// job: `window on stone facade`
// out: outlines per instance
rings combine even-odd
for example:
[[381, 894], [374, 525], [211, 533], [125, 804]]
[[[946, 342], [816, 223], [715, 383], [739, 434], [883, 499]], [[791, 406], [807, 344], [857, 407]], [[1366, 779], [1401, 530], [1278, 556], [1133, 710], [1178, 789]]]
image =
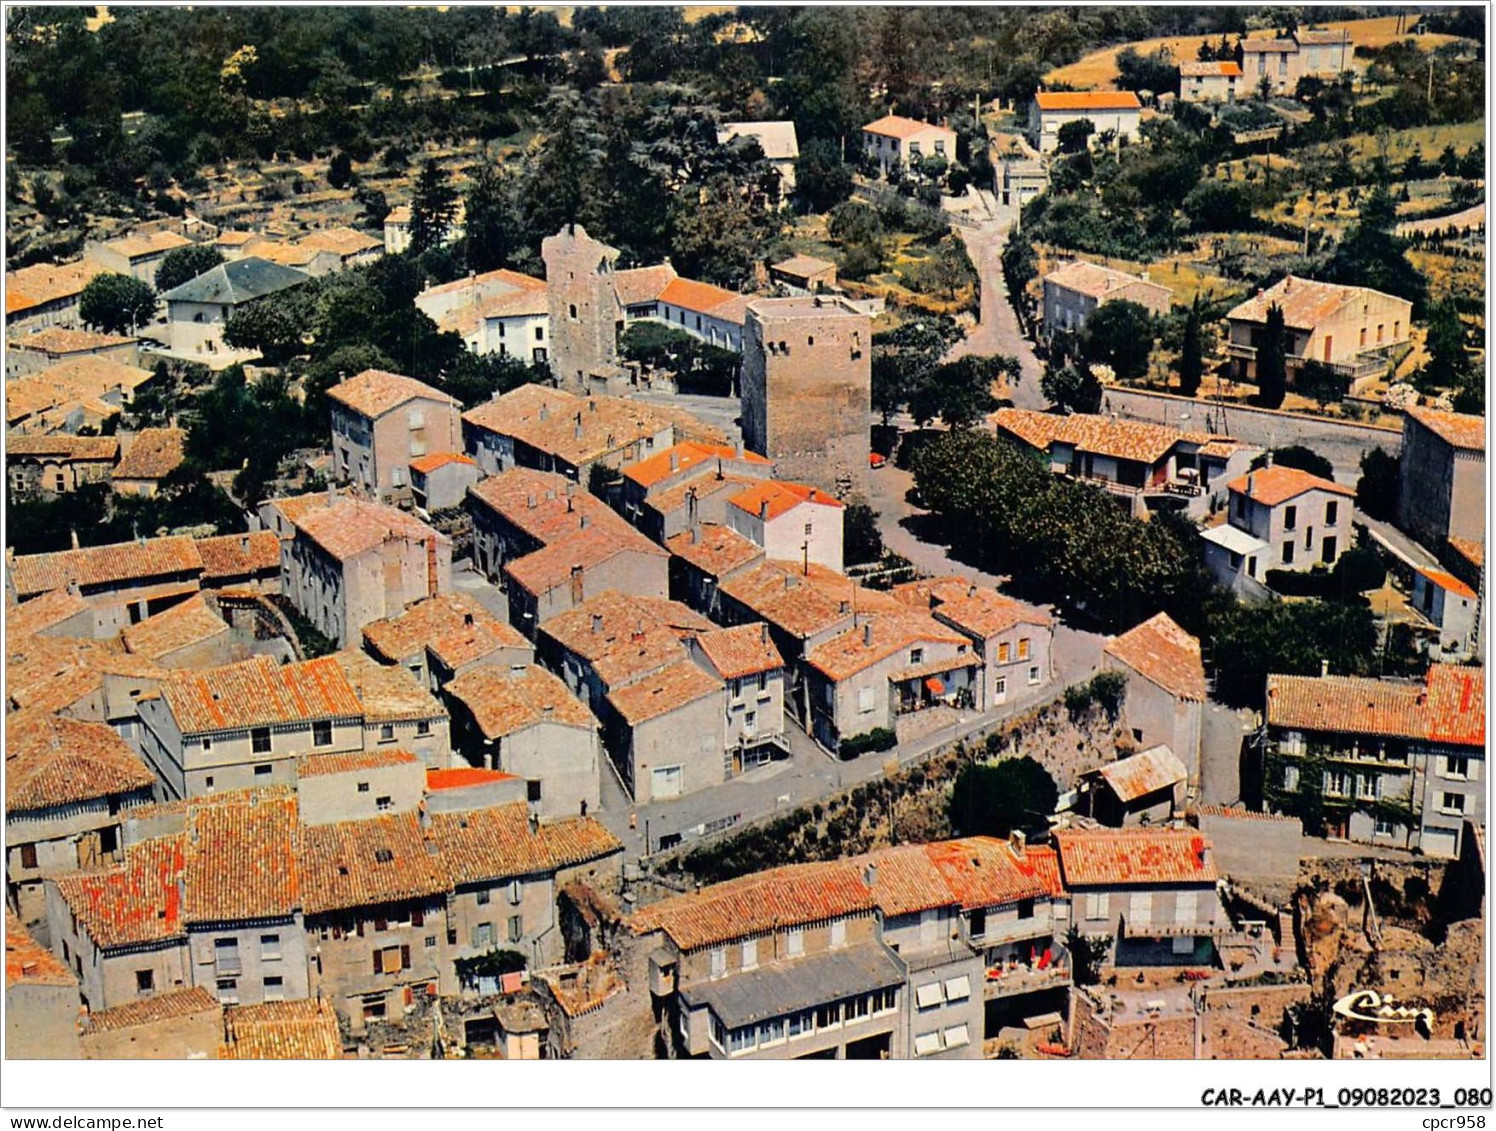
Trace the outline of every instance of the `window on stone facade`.
[[36, 845], [32, 844], [23, 844], [20, 848], [20, 859], [22, 867], [28, 869], [34, 869], [38, 867], [38, 861]]
[[1443, 760], [1444, 767], [1443, 776], [1450, 778], [1464, 779], [1469, 777], [1469, 760], [1467, 756], [1446, 756]]
[[430, 720], [423, 719], [416, 722], [415, 734], [420, 737], [425, 737], [430, 735], [432, 729]]
[[524, 932], [523, 925], [523, 917], [520, 915], [510, 916], [508, 923], [508, 933], [510, 942], [519, 942], [523, 936]]
[[391, 810], [393, 807], [392, 798], [389, 796], [381, 796], [376, 799], [376, 809], [381, 812]]
[[795, 927], [788, 930], [786, 936], [786, 952], [791, 956], [797, 956], [803, 954], [804, 946], [804, 935], [803, 928]]
[[389, 723], [383, 723], [380, 728], [380, 742], [386, 742], [393, 741], [395, 737], [395, 730], [393, 724]]
[[155, 986], [154, 971], [149, 969], [135, 971], [135, 975], [138, 994], [142, 996], [149, 995], [154, 992]]
[[313, 746], [321, 747], [331, 745], [333, 740], [332, 725], [330, 721], [313, 722], [312, 728]]
[[830, 946], [834, 948], [846, 945], [846, 925], [844, 920], [837, 920], [830, 923], [829, 936]]
[[1465, 794], [1453, 792], [1442, 792], [1441, 807], [1444, 811], [1454, 813], [1465, 813]]
[[491, 900], [491, 891], [487, 890], [480, 890], [475, 895], [477, 905], [482, 906], [490, 904]]
[[271, 733], [269, 727], [251, 728], [252, 753], [269, 753], [271, 749]]

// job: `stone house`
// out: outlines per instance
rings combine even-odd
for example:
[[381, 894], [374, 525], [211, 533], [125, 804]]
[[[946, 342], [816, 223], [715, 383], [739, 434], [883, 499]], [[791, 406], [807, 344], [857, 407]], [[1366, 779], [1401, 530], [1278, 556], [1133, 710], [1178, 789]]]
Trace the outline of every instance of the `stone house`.
[[469, 488], [476, 484], [482, 474], [474, 459], [458, 452], [437, 452], [411, 460], [409, 464], [410, 482], [412, 499], [416, 507], [427, 513], [461, 507]]
[[6, 381], [5, 418], [8, 431], [15, 435], [79, 434], [88, 431], [98, 436], [116, 426], [123, 407], [132, 404], [137, 393], [154, 379], [153, 371], [98, 356], [80, 356], [60, 362], [38, 373]]
[[533, 660], [533, 644], [514, 629], [488, 612], [472, 595], [459, 591], [418, 601], [394, 617], [370, 623], [363, 629], [364, 647], [379, 662], [408, 670], [420, 685], [438, 692], [456, 677], [483, 666], [494, 666], [501, 670], [525, 666]]
[[40, 263], [5, 273], [6, 314], [5, 323], [8, 338], [50, 328], [81, 329], [78, 307], [82, 290], [94, 276], [107, 270], [102, 264], [87, 259], [63, 264]]
[[1199, 794], [1202, 725], [1207, 689], [1199, 642], [1162, 612], [1109, 641], [1103, 649], [1102, 671], [1120, 672], [1127, 677], [1121, 719], [1139, 750], [1161, 745], [1167, 746], [1187, 768], [1190, 798]]
[[410, 751], [391, 747], [341, 753], [305, 755], [298, 760], [295, 786], [300, 819], [304, 825], [322, 825], [377, 817], [381, 814], [415, 812], [423, 801], [428, 770], [425, 761]]
[[74, 591], [97, 612], [99, 635], [110, 635], [167, 608], [198, 592], [204, 564], [193, 540], [179, 535], [42, 554], [7, 557], [7, 594], [11, 601], [24, 603], [52, 590]]
[[579, 606], [591, 596], [610, 590], [636, 596], [664, 599], [668, 596], [669, 553], [626, 525], [593, 527], [583, 515], [580, 529], [504, 566], [505, 588], [509, 598], [509, 620], [529, 635], [550, 618]]
[[379, 503], [407, 497], [412, 461], [435, 453], [461, 453], [460, 404], [451, 396], [409, 377], [378, 370], [366, 370], [329, 388], [334, 474], [340, 482], [354, 482]]
[[30, 934], [8, 905], [5, 910], [5, 1041], [8, 1060], [81, 1059], [78, 1029], [79, 997], [77, 977], [60, 960]]
[[[1228, 522], [1266, 546], [1264, 552], [1251, 556], [1260, 557], [1263, 577], [1270, 568], [1302, 572], [1318, 566], [1332, 569], [1342, 553], [1353, 547], [1354, 490], [1295, 468], [1270, 465], [1229, 482]], [[1242, 562], [1226, 558], [1227, 576], [1240, 570]]]
[[1088, 816], [1110, 827], [1167, 824], [1183, 812], [1189, 773], [1185, 767], [1167, 746], [1155, 746], [1106, 764], [1086, 776], [1080, 787]]
[[1197, 966], [1215, 962], [1215, 938], [1232, 929], [1216, 890], [1219, 877], [1210, 841], [1196, 829], [1128, 829], [1064, 829], [1054, 833], [1063, 884], [1070, 899], [1074, 925], [1084, 936], [1111, 936], [1110, 963], [1116, 966]]
[[16, 501], [34, 497], [49, 497], [72, 492], [85, 485], [108, 481], [119, 456], [119, 441], [116, 437], [94, 436], [62, 435], [14, 435], [6, 437], [5, 456], [9, 497]]
[[1233, 60], [1223, 61], [1184, 61], [1179, 64], [1181, 101], [1193, 103], [1235, 103], [1239, 98], [1251, 96], [1254, 92], [1245, 84], [1242, 66]]
[[1082, 260], [1074, 260], [1056, 267], [1043, 277], [1043, 332], [1050, 340], [1059, 332], [1078, 334], [1083, 331], [1091, 315], [1107, 302], [1129, 301], [1142, 306], [1153, 316], [1167, 315], [1172, 297], [1172, 290], [1148, 279]]
[[578, 483], [584, 483], [595, 463], [618, 471], [674, 444], [674, 427], [668, 419], [640, 403], [606, 395], [580, 396], [561, 390], [529, 383], [462, 414], [465, 448], [487, 475], [496, 475], [516, 466], [560, 474]]
[[800, 152], [794, 121], [780, 121], [724, 122], [718, 132], [718, 142], [724, 145], [739, 138], [750, 138], [757, 143], [779, 178], [776, 205], [781, 208], [787, 206], [796, 189], [795, 168]]
[[102, 1010], [91, 1011], [76, 1023], [77, 1036], [84, 1060], [208, 1060], [216, 1057], [224, 1038], [224, 1008], [213, 991], [204, 987], [173, 990]]
[[513, 466], [507, 471], [485, 477], [468, 490], [467, 505], [473, 519], [473, 561], [479, 572], [491, 581], [501, 581], [507, 564], [590, 527], [626, 532], [629, 526], [605, 503], [562, 475]]
[[220, 369], [256, 358], [255, 351], [230, 348], [224, 341], [224, 329], [235, 313], [267, 297], [303, 284], [311, 277], [307, 273], [255, 256], [247, 256], [218, 266], [160, 295], [166, 305], [171, 349], [175, 356]]
[[179, 234], [168, 230], [134, 233], [109, 241], [91, 244], [85, 248], [85, 258], [97, 264], [105, 271], [130, 276], [153, 286], [161, 263], [171, 251], [192, 246], [192, 242]]
[[807, 651], [804, 658], [810, 708], [809, 733], [826, 749], [837, 752], [843, 743], [878, 729], [896, 730], [901, 717], [934, 707], [976, 708], [982, 693], [980, 682], [983, 663], [967, 636], [923, 613], [911, 612], [861, 617], [861, 623]]
[[1422, 682], [1355, 677], [1269, 675], [1267, 686], [1263, 796], [1266, 809], [1308, 818], [1316, 810], [1328, 836], [1418, 849], [1426, 856], [1452, 858], [1459, 856], [1462, 826], [1468, 821], [1483, 828], [1485, 811], [1484, 676], [1482, 668], [1432, 664]]
[[720, 586], [724, 581], [764, 561], [764, 550], [726, 526], [704, 522], [666, 539], [665, 544], [671, 555], [669, 566], [669, 597], [715, 620], [721, 618]]
[[770, 459], [780, 476], [815, 486], [837, 498], [865, 492], [868, 467], [871, 405], [871, 320], [866, 311], [844, 298], [811, 296], [756, 300], [748, 305], [744, 325], [744, 355], [741, 381], [742, 433], [746, 448]]
[[1047, 155], [1059, 148], [1059, 128], [1069, 123], [1086, 120], [1094, 126], [1093, 139], [1111, 131], [1117, 141], [1137, 139], [1141, 120], [1141, 104], [1136, 94], [1130, 91], [1090, 91], [1074, 92], [1038, 91], [1030, 106], [1028, 125], [1029, 140], [1041, 153]]
[[245, 658], [230, 626], [206, 601], [200, 593], [121, 631], [120, 639], [125, 651], [166, 669], [202, 669], [221, 665]]
[[1352, 68], [1352, 44], [1349, 30], [1303, 29], [1281, 37], [1247, 37], [1239, 42], [1244, 80], [1248, 92], [1255, 95], [1265, 81], [1272, 95], [1294, 94], [1302, 77], [1333, 79]]
[[1228, 329], [1226, 351], [1235, 377], [1255, 382], [1257, 373], [1257, 352], [1263, 341], [1269, 312], [1275, 304], [1283, 313], [1285, 328], [1285, 358], [1290, 380], [1309, 359], [1327, 364], [1333, 372], [1353, 382], [1368, 377], [1385, 375], [1398, 351], [1410, 341], [1413, 308], [1409, 301], [1364, 287], [1327, 283], [1290, 275], [1238, 305], [1226, 315]]
[[482, 666], [451, 681], [444, 691], [457, 716], [455, 745], [469, 764], [518, 776], [527, 782], [527, 796], [534, 812], [544, 819], [589, 813], [600, 805], [601, 746], [598, 721], [557, 676], [535, 664], [514, 667]]
[[814, 294], [834, 289], [837, 284], [837, 263], [807, 255], [795, 255], [769, 266], [769, 280], [784, 287], [792, 294]]
[[684, 658], [608, 692], [606, 719], [609, 752], [636, 804], [670, 799], [717, 785], [728, 776], [724, 756], [720, 709], [724, 686], [718, 678]]
[[726, 525], [763, 548], [770, 560], [812, 562], [838, 573], [842, 572], [845, 505], [814, 487], [781, 480], [764, 480], [731, 497], [726, 507]]
[[766, 623], [713, 630], [691, 637], [686, 644], [693, 659], [723, 684], [722, 716], [724, 723], [723, 747], [731, 761], [730, 776], [791, 754], [785, 735], [785, 663], [772, 642]]
[[450, 719], [448, 713], [431, 692], [404, 668], [381, 665], [361, 650], [348, 649], [333, 655], [362, 708], [363, 738], [362, 749], [368, 751], [396, 748], [411, 751], [429, 768], [444, 769], [451, 763]]
[[1445, 570], [1415, 568], [1410, 602], [1438, 631], [1437, 638], [1429, 644], [1430, 659], [1459, 662], [1471, 657], [1484, 655], [1483, 606], [1479, 593], [1461, 579]]
[[891, 169], [905, 169], [924, 159], [942, 158], [949, 164], [956, 162], [957, 136], [954, 130], [938, 125], [889, 114], [862, 127], [863, 152], [866, 157], [877, 162], [881, 173], [886, 176]]
[[1485, 539], [1486, 494], [1484, 469], [1485, 447], [1485, 418], [1413, 406], [1405, 412], [1400, 457], [1399, 525], [1430, 547], [1440, 551], [1447, 540], [1458, 538], [1482, 545]]
[[5, 379], [38, 374], [58, 364], [84, 357], [94, 357], [133, 367], [139, 364], [138, 344], [134, 338], [85, 330], [53, 327], [9, 339], [5, 345]]
[[163, 481], [180, 467], [185, 457], [186, 430], [178, 428], [144, 428], [132, 436], [121, 437], [121, 458], [111, 473], [111, 488], [118, 494], [152, 497], [156, 495]]
[[119, 860], [121, 812], [153, 801], [157, 780], [137, 753], [107, 725], [51, 715], [38, 707], [8, 715], [6, 727], [6, 814], [5, 831], [7, 903], [19, 913], [22, 925], [48, 942], [44, 881], [73, 871]]
[[262, 593], [277, 593], [280, 589], [280, 538], [271, 530], [255, 530], [247, 533], [224, 535], [196, 540], [196, 546], [203, 563], [202, 585], [204, 589], [219, 590], [231, 589]]
[[397, 614], [414, 601], [451, 591], [451, 540], [415, 517], [393, 507], [340, 496], [327, 505], [308, 511], [297, 520], [295, 537], [282, 548], [282, 592], [319, 632], [342, 647], [357, 646], [365, 624]]
[[552, 353], [552, 368], [562, 389], [577, 393], [614, 390], [627, 380], [627, 373], [619, 363], [619, 341], [625, 313], [616, 288], [618, 250], [591, 238], [581, 226], [570, 222], [557, 233], [542, 240], [541, 255], [545, 265]]
[[724, 524], [727, 499], [738, 490], [770, 477], [773, 466], [763, 457], [736, 447], [684, 440], [623, 470], [618, 508], [626, 519], [653, 540], [661, 543], [699, 522]]

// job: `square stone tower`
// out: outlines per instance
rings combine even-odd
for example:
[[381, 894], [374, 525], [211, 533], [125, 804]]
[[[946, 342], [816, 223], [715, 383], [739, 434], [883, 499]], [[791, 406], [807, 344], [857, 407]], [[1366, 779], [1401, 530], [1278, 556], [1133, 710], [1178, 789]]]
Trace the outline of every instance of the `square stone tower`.
[[623, 312], [615, 286], [617, 250], [588, 236], [580, 225], [572, 224], [542, 241], [542, 257], [545, 265], [550, 327], [551, 364], [561, 388], [575, 392], [614, 390], [627, 379], [627, 371], [619, 363], [618, 339], [623, 327]]
[[841, 498], [866, 494], [871, 414], [871, 317], [842, 297], [807, 296], [753, 301], [746, 309], [741, 387], [743, 441], [747, 448], [774, 461], [777, 477], [810, 484]]

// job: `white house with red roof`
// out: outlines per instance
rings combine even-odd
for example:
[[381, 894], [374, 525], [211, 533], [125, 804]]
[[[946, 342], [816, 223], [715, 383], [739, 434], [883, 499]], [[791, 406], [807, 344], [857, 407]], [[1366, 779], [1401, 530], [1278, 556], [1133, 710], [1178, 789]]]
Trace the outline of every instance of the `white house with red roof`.
[[1029, 123], [1029, 141], [1043, 154], [1051, 153], [1059, 147], [1059, 129], [1068, 123], [1084, 120], [1090, 121], [1094, 127], [1093, 139], [1110, 131], [1116, 139], [1136, 140], [1140, 126], [1141, 104], [1136, 94], [1130, 91], [1041, 91], [1036, 93], [1030, 108]]
[[1411, 605], [1438, 630], [1437, 638], [1429, 644], [1430, 658], [1452, 662], [1483, 655], [1484, 636], [1483, 605], [1479, 594], [1467, 583], [1450, 573], [1440, 569], [1418, 567], [1414, 571]]
[[[1229, 580], [1255, 560], [1263, 572], [1250, 574], [1260, 578], [1270, 569], [1304, 572], [1318, 566], [1331, 569], [1353, 542], [1352, 514], [1355, 496], [1352, 489], [1293, 467], [1269, 465], [1233, 480], [1228, 485], [1229, 496], [1228, 519], [1230, 526], [1264, 545], [1240, 560], [1217, 553], [1206, 555], [1216, 576]], [[1233, 548], [1224, 547], [1229, 556]]]
[[1109, 641], [1103, 649], [1102, 670], [1122, 673], [1127, 680], [1121, 716], [1138, 750], [1166, 744], [1183, 763], [1189, 774], [1189, 794], [1198, 795], [1200, 776], [1200, 756], [1204, 709], [1208, 693], [1199, 640], [1162, 612]]
[[956, 159], [957, 136], [954, 130], [930, 123], [890, 114], [865, 125], [862, 130], [864, 155], [878, 162], [881, 171], [886, 175], [890, 168], [904, 167], [924, 159], [939, 157], [952, 164]]
[[1233, 103], [1247, 91], [1244, 84], [1242, 67], [1233, 60], [1225, 61], [1210, 60], [1206, 61], [1185, 61], [1180, 63], [1180, 101], [1202, 103], [1206, 102]]
[[843, 567], [843, 533], [845, 505], [829, 494], [808, 485], [778, 480], [764, 480], [729, 498], [726, 510], [726, 525], [763, 548], [768, 559], [820, 565], [840, 573]]

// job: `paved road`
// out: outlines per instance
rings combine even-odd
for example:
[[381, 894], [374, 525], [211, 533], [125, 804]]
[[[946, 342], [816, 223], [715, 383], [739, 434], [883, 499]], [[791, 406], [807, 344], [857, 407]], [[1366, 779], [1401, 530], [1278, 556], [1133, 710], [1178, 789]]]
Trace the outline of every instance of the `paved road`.
[[988, 356], [1000, 354], [1019, 357], [1022, 377], [1016, 388], [1011, 387], [1003, 392], [1019, 408], [1041, 410], [1049, 407], [1040, 390], [1041, 366], [1030, 343], [1022, 334], [1003, 279], [1000, 257], [1015, 218], [1012, 211], [999, 208], [997, 220], [975, 228], [960, 227], [956, 228], [981, 279], [981, 298], [978, 324], [966, 338], [952, 349], [949, 360], [968, 355]]
[[726, 433], [730, 442], [737, 443], [741, 438], [741, 429], [737, 422], [741, 412], [741, 403], [738, 397], [723, 397], [695, 394], [675, 394], [659, 391], [639, 391], [630, 394], [630, 398], [646, 403], [658, 403], [688, 412], [704, 422], [714, 426]]

